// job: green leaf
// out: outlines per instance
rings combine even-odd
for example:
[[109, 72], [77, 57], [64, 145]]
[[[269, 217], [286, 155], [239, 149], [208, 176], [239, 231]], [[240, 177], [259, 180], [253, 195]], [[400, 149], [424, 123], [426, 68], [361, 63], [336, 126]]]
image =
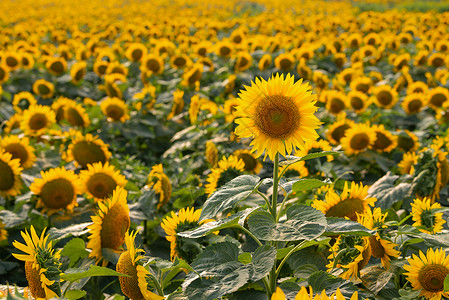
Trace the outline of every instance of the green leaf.
[[411, 188], [412, 186], [410, 183], [404, 182], [397, 183], [399, 176], [393, 175], [390, 171], [388, 173], [376, 181], [368, 190], [368, 196], [377, 198], [375, 205], [383, 210], [388, 209], [397, 202], [410, 197]]
[[444, 283], [444, 292], [448, 292], [449, 290], [449, 276], [448, 274], [445, 278]]
[[259, 176], [251, 175], [243, 175], [233, 179], [213, 193], [206, 201], [203, 206], [200, 218], [200, 221], [207, 219], [215, 218], [219, 213], [229, 208], [233, 208], [235, 204], [245, 199], [254, 192], [257, 187], [260, 180]]
[[80, 238], [75, 238], [73, 239], [72, 239], [66, 244], [61, 252], [61, 254], [68, 257], [70, 262], [69, 267], [73, 267], [79, 259], [81, 259], [88, 256], [89, 252], [85, 250], [86, 246], [84, 240]]
[[248, 225], [251, 232], [259, 239], [270, 241], [293, 241], [302, 239], [309, 240], [315, 239], [325, 232], [326, 224], [326, 218], [321, 212], [309, 206], [303, 205], [292, 205], [287, 211], [287, 220], [281, 223], [276, 223], [271, 214], [265, 211], [257, 211], [251, 214], [248, 220]]
[[252, 259], [251, 253], [245, 252], [241, 254], [240, 254], [238, 258], [238, 261], [244, 264], [247, 264], [251, 263]]
[[170, 270], [167, 275], [164, 276], [162, 283], [162, 288], [164, 288], [170, 284], [172, 279], [181, 271], [185, 269], [191, 272], [196, 272], [188, 263], [181, 259], [177, 257], [176, 257], [170, 268]]
[[70, 300], [76, 300], [81, 298], [85, 296], [86, 295], [86, 291], [80, 290], [68, 290], [64, 295], [64, 297]]
[[256, 249], [254, 253], [253, 253], [251, 265], [252, 267], [252, 273], [250, 279], [251, 281], [255, 282], [261, 279], [266, 276], [270, 272], [274, 265], [276, 260], [276, 248], [267, 244]]
[[312, 190], [323, 186], [326, 185], [331, 185], [331, 183], [329, 182], [323, 181], [316, 179], [300, 179], [294, 183], [292, 188], [293, 192], [297, 192], [304, 191]]
[[88, 222], [86, 223], [76, 224], [74, 225], [59, 229], [54, 227], [49, 230], [48, 233], [50, 235], [49, 239], [52, 240], [57, 240], [65, 238], [71, 236], [80, 236], [88, 232], [90, 230], [88, 229], [84, 229], [88, 226], [92, 224], [92, 222]]
[[355, 291], [359, 291], [359, 296], [363, 299], [369, 296], [357, 289], [357, 288], [351, 281], [345, 280], [341, 278], [336, 277], [324, 271], [319, 271], [310, 275], [308, 279], [308, 284], [312, 287], [313, 291], [319, 291], [326, 290], [326, 294], [329, 295], [336, 292], [337, 289], [339, 288], [344, 297], [348, 299], [352, 296]]
[[115, 271], [111, 269], [94, 265], [91, 265], [89, 269], [88, 270], [76, 268], [72, 268], [68, 269], [63, 273], [59, 277], [65, 281], [74, 282], [79, 280], [80, 279], [89, 277], [102, 276], [121, 276], [130, 277], [129, 275], [123, 274]]
[[[365, 287], [367, 287], [373, 294], [377, 295], [390, 280], [394, 274], [393, 270], [386, 270], [379, 265], [375, 265], [362, 269], [361, 274], [361, 279]], [[398, 268], [395, 267], [394, 270]]]
[[290, 156], [286, 156], [287, 160], [283, 161], [278, 164], [281, 166], [285, 166], [290, 165], [299, 161], [303, 161], [326, 156], [331, 155], [335, 156], [340, 154], [344, 152], [341, 151], [324, 151], [320, 152], [317, 152], [308, 154], [302, 157]]
[[330, 217], [331, 218], [327, 218], [328, 228], [327, 226], [326, 232], [322, 235], [328, 236], [332, 236], [346, 234], [356, 235], [363, 236], [370, 236], [375, 234], [375, 230], [370, 230], [365, 227], [359, 223], [347, 219]]
[[257, 207], [253, 208], [249, 208], [239, 212], [224, 219], [219, 220], [206, 223], [197, 228], [193, 230], [178, 233], [178, 235], [183, 237], [190, 238], [198, 238], [212, 233], [219, 230], [227, 228], [236, 227], [240, 223], [244, 222], [247, 217], [254, 211], [259, 208]]

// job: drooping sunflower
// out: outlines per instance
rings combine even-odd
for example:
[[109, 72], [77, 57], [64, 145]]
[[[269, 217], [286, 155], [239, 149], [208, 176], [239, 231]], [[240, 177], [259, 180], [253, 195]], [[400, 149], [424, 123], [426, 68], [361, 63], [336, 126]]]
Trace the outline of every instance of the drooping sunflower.
[[74, 126], [87, 128], [90, 124], [90, 120], [88, 115], [84, 107], [79, 103], [74, 102], [76, 101], [70, 101], [66, 103], [66, 104], [63, 108], [65, 121], [66, 120], [70, 125]]
[[[166, 238], [170, 243], [170, 250], [171, 248], [170, 256], [172, 261], [175, 257], [179, 257], [185, 260], [189, 263], [194, 259], [199, 252], [199, 249], [193, 245], [187, 243], [188, 241], [192, 242], [195, 240], [177, 236], [177, 233], [189, 230], [196, 228], [205, 223], [213, 221], [212, 219], [207, 219], [200, 222], [199, 220], [201, 213], [201, 209], [196, 210], [192, 207], [190, 208], [182, 208], [176, 215], [173, 211], [162, 220], [161, 225], [167, 235]], [[197, 240], [199, 245], [202, 240]]]
[[267, 53], [268, 54], [264, 54], [260, 59], [258, 63], [258, 68], [263, 71], [264, 70], [265, 70], [271, 65], [272, 61], [272, 57], [271, 55]]
[[243, 149], [239, 149], [239, 150], [234, 151], [232, 155], [237, 156], [238, 158], [243, 160], [245, 164], [244, 171], [253, 174], [257, 174], [261, 171], [262, 167], [262, 162], [253, 155], [250, 150]]
[[106, 163], [110, 159], [111, 153], [108, 149], [108, 145], [96, 136], [89, 134], [84, 135], [80, 132], [76, 132], [74, 137], [72, 137], [72, 141], [67, 150], [62, 156], [63, 159], [68, 162], [75, 161], [76, 166], [80, 165], [83, 168], [87, 168], [87, 164], [92, 164], [98, 162]]
[[30, 229], [31, 235], [25, 228], [25, 232], [22, 231], [21, 234], [25, 242], [25, 245], [14, 240], [13, 246], [27, 254], [17, 254], [13, 253], [14, 257], [25, 262], [25, 272], [31, 294], [31, 295], [37, 299], [51, 299], [55, 297], [61, 297], [60, 274], [60, 250], [55, 252], [49, 239], [49, 235], [44, 237], [46, 227], [39, 238], [32, 224]]
[[327, 111], [334, 115], [337, 115], [343, 111], [348, 105], [348, 99], [346, 95], [342, 92], [334, 90], [333, 90], [326, 92], [326, 107]]
[[12, 155], [4, 150], [0, 148], [0, 172], [1, 176], [0, 187], [0, 196], [4, 197], [9, 196], [15, 196], [19, 194], [22, 186], [22, 183], [20, 178], [21, 172], [23, 169], [20, 165], [20, 159], [13, 159]]
[[420, 231], [430, 234], [434, 234], [440, 232], [443, 227], [443, 224], [446, 222], [443, 218], [443, 212], [435, 212], [431, 210], [437, 210], [441, 208], [440, 204], [436, 202], [432, 204], [430, 198], [424, 197], [422, 200], [417, 198], [411, 205], [412, 207], [412, 218], [414, 222], [413, 226], [420, 227]]
[[13, 103], [14, 109], [18, 112], [20, 112], [29, 108], [29, 107], [37, 104], [37, 101], [33, 95], [29, 92], [20, 92], [16, 94], [15, 94], [13, 98], [12, 105]]
[[408, 174], [412, 175], [414, 172], [414, 165], [417, 164], [418, 160], [418, 155], [414, 152], [406, 152], [408, 153], [404, 153], [402, 160], [399, 162], [398, 167], [402, 175], [403, 174]]
[[218, 162], [218, 167], [211, 169], [211, 173], [208, 175], [207, 182], [208, 182], [205, 186], [205, 192], [210, 196], [218, 188], [222, 186], [234, 178], [240, 175], [243, 175], [245, 168], [245, 162], [241, 159], [236, 156], [232, 155], [228, 158], [224, 157]]
[[135, 239], [137, 232], [131, 232], [131, 234], [127, 231], [125, 235], [125, 244], [127, 250], [120, 255], [116, 268], [117, 272], [125, 274], [131, 277], [118, 276], [122, 292], [131, 299], [156, 300], [161, 300], [166, 298], [161, 296], [160, 296], [148, 290], [147, 276], [150, 272], [143, 266], [143, 255], [145, 255], [145, 250], [135, 247]]
[[337, 117], [337, 121], [332, 124], [326, 131], [326, 136], [329, 142], [334, 145], [339, 145], [341, 141], [341, 140], [345, 135], [347, 130], [351, 128], [355, 125], [354, 121], [351, 120], [346, 118], [345, 115], [340, 115]]
[[236, 113], [240, 118], [234, 120], [238, 125], [235, 131], [238, 136], [242, 138], [247, 137], [253, 137], [251, 144], [252, 148], [251, 152], [255, 152], [257, 158], [265, 152], [264, 160], [267, 156], [272, 160], [278, 152], [284, 156], [289, 153], [298, 148], [302, 148], [305, 142], [318, 139], [318, 134], [314, 131], [319, 127], [320, 122], [314, 114], [318, 108], [315, 106], [316, 100], [316, 96], [310, 93], [308, 84], [302, 84], [302, 79], [295, 83], [293, 77], [289, 73], [284, 80], [284, 75], [277, 74], [266, 81], [262, 79], [256, 78], [251, 87], [246, 87], [246, 91], [242, 91], [239, 95], [239, 104], [236, 109]]
[[443, 87], [436, 87], [428, 92], [427, 97], [427, 104], [432, 108], [436, 110], [437, 109], [443, 107], [443, 106], [449, 99], [449, 90]]
[[54, 111], [53, 112], [49, 106], [33, 105], [24, 111], [21, 119], [20, 126], [21, 130], [27, 135], [32, 136], [38, 136], [44, 134], [56, 121], [56, 117]]
[[411, 93], [404, 97], [404, 99], [401, 105], [406, 113], [410, 115], [415, 114], [421, 111], [427, 104], [427, 98], [421, 93]]
[[125, 235], [128, 230], [130, 225], [129, 208], [127, 204], [127, 192], [124, 188], [117, 186], [111, 197], [103, 201], [98, 202], [98, 210], [95, 216], [91, 216], [93, 224], [87, 227], [90, 230], [89, 241], [86, 247], [93, 250], [88, 256], [95, 259], [97, 264], [102, 263], [102, 266], [106, 266], [108, 262], [102, 255], [102, 248], [109, 248], [115, 251], [118, 251], [125, 241]]
[[77, 84], [83, 79], [86, 73], [86, 71], [87, 63], [84, 61], [79, 61], [72, 65], [71, 69], [70, 70], [71, 79], [72, 83]]
[[117, 186], [125, 187], [127, 183], [125, 176], [121, 175], [120, 172], [107, 162], [103, 164], [101, 161], [96, 163], [90, 164], [87, 165], [88, 170], [81, 170], [79, 174], [80, 180], [83, 186], [83, 190], [87, 193], [89, 197], [94, 198], [95, 201], [101, 201], [108, 197], [112, 195]]
[[9, 135], [0, 140], [0, 148], [4, 149], [4, 150], [12, 155], [12, 159], [20, 159], [20, 166], [25, 169], [31, 168], [36, 161], [35, 150], [30, 144], [28, 137], [23, 137], [19, 138], [19, 136], [13, 135]]
[[195, 63], [190, 69], [185, 71], [183, 75], [183, 79], [182, 84], [183, 85], [187, 87], [193, 87], [199, 82], [202, 77], [203, 68], [203, 64]]
[[104, 60], [96, 60], [94, 63], [93, 68], [94, 72], [99, 76], [101, 77], [105, 75], [106, 73], [107, 68], [109, 64], [109, 62]]
[[180, 90], [177, 90], [173, 92], [173, 103], [171, 111], [167, 117], [167, 121], [168, 120], [172, 119], [175, 116], [179, 114], [183, 111], [185, 104], [183, 99], [184, 95], [184, 91]]
[[345, 182], [344, 188], [340, 195], [335, 191], [331, 189], [327, 193], [324, 201], [320, 200], [315, 200], [312, 206], [319, 210], [328, 217], [333, 217], [348, 218], [353, 221], [357, 221], [357, 214], [363, 214], [373, 206], [377, 199], [372, 197], [368, 197], [368, 186], [359, 185], [352, 182], [349, 189], [347, 182]]
[[35, 178], [33, 182], [30, 186], [30, 189], [34, 194], [40, 196], [36, 207], [38, 208], [42, 207], [44, 213], [46, 212], [50, 215], [58, 211], [63, 210], [72, 211], [74, 207], [78, 205], [76, 199], [77, 195], [83, 190], [78, 176], [71, 170], [66, 170], [65, 167], [59, 167], [57, 168], [51, 169], [45, 172], [41, 171], [41, 178]]
[[215, 167], [218, 162], [218, 150], [215, 144], [211, 141], [207, 141], [205, 147], [205, 157], [207, 162], [213, 167]]
[[234, 67], [234, 69], [236, 73], [244, 71], [250, 68], [252, 64], [253, 59], [250, 53], [246, 51], [241, 51], [236, 54], [236, 59]]
[[128, 105], [122, 100], [116, 97], [109, 97], [107, 98], [101, 102], [100, 107], [104, 115], [106, 116], [108, 121], [109, 121], [118, 122], [116, 121], [124, 122], [130, 118], [128, 111]]
[[154, 189], [159, 196], [158, 208], [162, 207], [163, 205], [167, 204], [171, 196], [172, 186], [170, 180], [166, 174], [164, 173], [162, 163], [157, 165], [153, 166], [148, 178], [147, 182], [149, 187]]
[[390, 152], [397, 147], [397, 136], [394, 135], [389, 131], [385, 129], [383, 124], [379, 124], [381, 125], [374, 125], [370, 128], [375, 132], [376, 136], [376, 137], [373, 144], [372, 143], [372, 148], [379, 152]]
[[236, 98], [232, 97], [230, 99], [226, 100], [224, 104], [223, 111], [225, 114], [225, 121], [228, 123], [232, 123], [236, 117], [235, 113], [236, 111], [236, 107], [238, 106], [239, 102]]
[[367, 107], [368, 107], [370, 103], [369, 98], [366, 94], [358, 91], [350, 91], [347, 96], [349, 106], [358, 114], [364, 112]]
[[346, 131], [344, 136], [340, 140], [342, 147], [347, 155], [354, 155], [365, 151], [371, 147], [374, 143], [376, 139], [376, 134], [373, 129], [369, 125], [365, 124], [355, 124]]
[[427, 251], [426, 255], [421, 251], [419, 251], [419, 257], [414, 254], [407, 260], [410, 265], [404, 265], [404, 269], [408, 272], [403, 273], [411, 284], [414, 290], [421, 290], [420, 296], [424, 296], [428, 299], [433, 299], [438, 300], [444, 297], [449, 297], [449, 293], [444, 291], [444, 280], [449, 273], [449, 256], [446, 256], [446, 252], [442, 249], [433, 250], [430, 247]]
[[39, 95], [44, 99], [50, 98], [53, 97], [54, 93], [54, 85], [50, 82], [49, 82], [44, 79], [38, 79], [40, 80], [36, 80], [33, 84], [33, 92], [38, 95]]
[[104, 85], [104, 89], [107, 95], [107, 96], [112, 98], [115, 97], [121, 99], [123, 98], [123, 94], [119, 86], [119, 82], [120, 83], [126, 82], [126, 78], [123, 74], [119, 73], [110, 73], [112, 74], [107, 74], [104, 76], [104, 80], [105, 84]]
[[380, 85], [382, 86], [377, 86], [372, 89], [373, 94], [374, 96], [374, 100], [378, 107], [384, 108], [387, 109], [391, 108], [395, 105], [398, 100], [398, 96], [397, 91], [392, 88], [388, 85]]

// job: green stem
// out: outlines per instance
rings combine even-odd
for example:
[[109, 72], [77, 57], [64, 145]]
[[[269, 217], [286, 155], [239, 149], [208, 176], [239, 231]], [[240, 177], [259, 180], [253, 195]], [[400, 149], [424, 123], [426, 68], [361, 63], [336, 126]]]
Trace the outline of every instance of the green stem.
[[[280, 154], [276, 153], [274, 162], [273, 177], [272, 205], [271, 212], [271, 213], [274, 220], [278, 220], [277, 211], [278, 188], [279, 180], [279, 155]], [[271, 295], [276, 289], [276, 281], [277, 277], [276, 268], [276, 262], [275, 262], [272, 269], [269, 275], [270, 291]], [[276, 242], [272, 242], [273, 246], [277, 249], [277, 244]]]
[[107, 288], [116, 282], [116, 280], [114, 280], [109, 283], [103, 288], [102, 287], [101, 294], [103, 294], [106, 290]]
[[72, 284], [74, 282], [69, 282], [68, 286], [67, 286], [62, 295], [65, 296], [65, 295], [69, 288]]
[[157, 294], [160, 296], [164, 296], [164, 294], [161, 286], [158, 281], [157, 279], [152, 276], [149, 277], [152, 279], [152, 280], [156, 288]]
[[279, 219], [284, 206], [287, 199], [289, 198], [290, 194], [289, 192], [284, 198], [280, 206], [279, 213], [277, 216], [276, 221], [276, 223], [279, 222]]
[[304, 241], [298, 244], [292, 249], [289, 252], [283, 259], [279, 265], [276, 271], [276, 278], [279, 275], [280, 271], [285, 263], [289, 257], [306, 243], [306, 241]]
[[239, 224], [238, 223], [237, 228], [238, 228], [243, 231], [247, 234], [254, 239], [259, 246], [263, 246], [263, 245], [258, 238], [253, 235], [249, 230]]
[[256, 193], [260, 195], [264, 199], [266, 203], [268, 208], [271, 210], [271, 204], [269, 200], [264, 194], [257, 190]]
[[271, 290], [269, 282], [267, 278], [268, 277], [264, 277], [262, 280], [264, 284], [268, 298], [269, 299], [272, 297], [270, 296], [274, 293]]

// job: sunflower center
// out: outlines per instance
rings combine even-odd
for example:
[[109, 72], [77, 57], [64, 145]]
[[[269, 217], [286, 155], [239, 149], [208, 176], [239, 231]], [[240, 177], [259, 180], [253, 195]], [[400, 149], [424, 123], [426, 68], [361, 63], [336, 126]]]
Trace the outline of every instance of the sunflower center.
[[225, 56], [229, 55], [231, 51], [231, 49], [230, 48], [226, 46], [222, 46], [219, 51], [220, 53], [220, 55]]
[[112, 195], [114, 189], [116, 188], [117, 184], [114, 179], [110, 176], [106, 174], [102, 173], [96, 173], [91, 176], [87, 182], [86, 187], [87, 185], [87, 190], [95, 197], [101, 199], [103, 199], [111, 195]]
[[38, 89], [39, 94], [42, 95], [46, 95], [50, 93], [50, 89], [47, 85], [43, 84], [39, 84], [37, 89]]
[[433, 292], [438, 292], [443, 291], [444, 285], [444, 281], [445, 277], [449, 274], [449, 270], [444, 266], [440, 264], [427, 264], [420, 269], [418, 275], [418, 281], [426, 291]]
[[255, 110], [255, 116], [254, 121], [257, 128], [264, 134], [270, 138], [284, 140], [291, 136], [300, 126], [300, 114], [296, 105], [290, 97], [279, 95], [266, 96], [262, 101], [260, 101]]
[[155, 73], [158, 73], [161, 67], [160, 68], [159, 62], [155, 59], [149, 59], [146, 63], [147, 68], [150, 70]]
[[242, 57], [241, 56], [238, 67], [241, 68], [245, 67], [249, 62], [247, 59], [248, 58]]
[[376, 96], [380, 104], [387, 106], [388, 105], [392, 103], [393, 98], [390, 92], [386, 91], [380, 91]]
[[13, 187], [15, 182], [15, 177], [13, 171], [10, 166], [6, 163], [0, 160], [0, 178], [1, 176], [0, 185], [0, 191], [7, 191]]
[[344, 124], [340, 126], [336, 128], [335, 128], [331, 134], [332, 138], [339, 143], [341, 138], [345, 135], [346, 130], [350, 128], [351, 127], [347, 124]]
[[364, 93], [366, 93], [369, 89], [370, 85], [365, 83], [359, 83], [358, 85], [357, 83], [356, 90]]
[[4, 150], [12, 155], [12, 159], [19, 159], [22, 166], [27, 162], [29, 156], [27, 151], [25, 147], [22, 145], [18, 143], [14, 143], [16, 144], [10, 144], [4, 147]]
[[192, 85], [201, 78], [202, 73], [201, 72], [199, 69], [197, 69], [188, 77], [188, 81], [189, 85]]
[[74, 200], [75, 194], [74, 188], [72, 184], [69, 180], [63, 178], [59, 178], [46, 182], [43, 187], [40, 194], [42, 202], [46, 205], [45, 206], [51, 209], [60, 209], [65, 208]]
[[343, 100], [339, 98], [333, 98], [329, 100], [331, 101], [330, 105], [330, 112], [334, 114], [338, 114], [340, 112], [345, 108], [345, 104]]
[[355, 150], [362, 150], [369, 146], [370, 139], [369, 141], [369, 136], [365, 133], [356, 133], [351, 139], [350, 143], [350, 147]]
[[117, 204], [112, 207], [104, 217], [101, 227], [101, 246], [104, 248], [109, 248], [117, 250], [124, 242], [125, 238], [125, 234], [129, 227], [130, 223], [130, 219], [128, 213], [123, 206]]
[[174, 65], [178, 67], [181, 67], [185, 65], [187, 61], [186, 60], [184, 57], [178, 56], [180, 57], [176, 57], [174, 60]]
[[86, 69], [82, 68], [78, 70], [77, 70], [74, 76], [74, 80], [77, 81], [81, 80], [84, 76], [85, 74], [85, 70]]
[[422, 102], [418, 99], [413, 99], [415, 100], [411, 100], [408, 104], [408, 109], [410, 113], [415, 113], [419, 111], [422, 107]]
[[106, 156], [101, 147], [93, 142], [82, 141], [75, 144], [72, 151], [75, 159], [84, 169], [88, 164], [92, 164], [96, 162], [100, 162], [105, 163], [106, 161]]
[[430, 100], [431, 104], [432, 104], [437, 107], [441, 107], [446, 100], [447, 100], [444, 94], [440, 93], [437, 93], [432, 96]]
[[134, 49], [132, 52], [131, 57], [132, 55], [132, 57], [135, 61], [139, 61], [142, 57], [143, 55], [143, 51], [140, 49]]
[[398, 138], [398, 146], [406, 151], [408, 151], [413, 148], [415, 144], [413, 140], [413, 139], [408, 136], [399, 135]]
[[444, 59], [440, 57], [437, 57], [432, 60], [432, 65], [435, 67], [439, 67], [443, 65], [444, 63]]
[[201, 47], [197, 50], [197, 54], [201, 56], [205, 56], [207, 52], [207, 49], [205, 47]]
[[383, 258], [385, 254], [385, 250], [379, 240], [377, 240], [376, 236], [370, 236], [369, 239], [370, 244], [371, 248], [371, 255], [377, 258]]
[[41, 285], [40, 274], [40, 269], [39, 267], [36, 269], [32, 267], [33, 265], [33, 261], [26, 261], [25, 264], [25, 270], [26, 276], [29, 286], [30, 291], [32, 296], [36, 298], [46, 298], [45, 291], [42, 287]]
[[291, 60], [287, 58], [284, 58], [280, 60], [280, 65], [281, 69], [285, 70], [289, 70], [292, 66], [292, 62]]
[[257, 165], [257, 160], [251, 155], [247, 153], [242, 153], [237, 156], [244, 161], [245, 165], [244, 169], [246, 170], [244, 171], [254, 171]]
[[9, 67], [13, 68], [17, 66], [18, 66], [19, 62], [18, 61], [15, 57], [9, 56], [6, 59], [6, 63]]
[[120, 255], [116, 268], [118, 272], [131, 276], [132, 277], [119, 276], [120, 285], [123, 293], [131, 299], [141, 300], [145, 299], [142, 294], [139, 287], [138, 282], [138, 277], [136, 267], [132, 262], [129, 251], [126, 251]]
[[229, 168], [229, 169], [223, 171], [217, 181], [217, 185], [216, 188], [218, 188], [224, 185], [236, 177], [242, 175], [242, 172], [238, 170], [233, 168]]
[[387, 148], [388, 147], [392, 144], [392, 142], [386, 135], [381, 132], [376, 132], [376, 139], [373, 145], [373, 148], [376, 149], [382, 150]]
[[30, 118], [29, 123], [29, 127], [33, 130], [39, 130], [46, 127], [48, 121], [46, 115], [42, 113], [36, 113]]
[[125, 113], [123, 109], [117, 105], [111, 104], [106, 108], [106, 115], [110, 118], [116, 121], [120, 120], [120, 118], [124, 116]]
[[357, 213], [359, 214], [363, 213], [365, 209], [363, 200], [356, 198], [350, 198], [339, 202], [330, 208], [326, 213], [326, 217], [339, 217], [341, 218], [348, 217], [350, 220], [355, 221], [357, 220]]
[[78, 111], [75, 108], [71, 107], [65, 111], [65, 115], [68, 122], [73, 126], [84, 126], [84, 121], [82, 117]]
[[64, 72], [64, 66], [61, 61], [57, 61], [53, 63], [52, 63], [50, 67], [51, 70], [57, 74], [60, 74]]
[[357, 98], [356, 96], [351, 98], [351, 105], [355, 110], [359, 110], [363, 108], [364, 105], [363, 100], [358, 97]]

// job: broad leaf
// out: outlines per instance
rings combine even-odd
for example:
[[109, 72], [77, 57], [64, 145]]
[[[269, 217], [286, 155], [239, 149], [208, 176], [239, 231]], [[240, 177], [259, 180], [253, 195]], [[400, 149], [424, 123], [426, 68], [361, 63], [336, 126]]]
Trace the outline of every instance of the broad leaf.
[[335, 156], [340, 154], [343, 152], [339, 151], [324, 151], [320, 152], [317, 152], [308, 154], [302, 157], [290, 156], [286, 156], [287, 160], [283, 161], [278, 164], [281, 166], [285, 166], [290, 165], [299, 161], [303, 161], [326, 156], [331, 155]]
[[49, 230], [48, 233], [50, 236], [49, 240], [57, 240], [65, 238], [71, 236], [80, 236], [88, 232], [89, 230], [85, 228], [93, 223], [92, 222], [88, 222], [86, 223], [76, 224], [74, 225], [59, 229], [54, 227]]
[[300, 179], [294, 183], [292, 188], [293, 192], [298, 192], [312, 190], [321, 187], [325, 185], [331, 185], [331, 183], [329, 182], [323, 181], [316, 179]]
[[449, 291], [449, 276], [448, 274], [445, 278], [444, 283], [444, 292], [445, 292]]
[[86, 246], [84, 240], [80, 238], [73, 238], [66, 244], [60, 254], [68, 257], [70, 262], [69, 267], [73, 267], [79, 259], [81, 259], [88, 256], [89, 252], [85, 250]]
[[255, 282], [261, 279], [267, 275], [271, 270], [276, 260], [276, 249], [269, 245], [265, 245], [256, 249], [253, 255], [251, 264], [252, 268], [252, 272], [250, 280]]
[[400, 176], [394, 175], [390, 172], [388, 173], [375, 182], [368, 190], [368, 196], [378, 198], [374, 206], [379, 207], [383, 210], [388, 209], [395, 203], [410, 197], [412, 185], [406, 182], [396, 183]]
[[86, 291], [80, 290], [68, 290], [64, 295], [64, 297], [70, 300], [76, 300], [81, 298], [85, 296], [86, 295]]
[[377, 295], [382, 289], [390, 280], [395, 273], [390, 270], [386, 270], [378, 264], [373, 266], [367, 267], [361, 270], [361, 279], [365, 287], [367, 287], [373, 294]]
[[200, 221], [207, 219], [215, 218], [217, 214], [229, 208], [233, 208], [235, 204], [245, 199], [254, 192], [260, 180], [259, 176], [251, 175], [243, 175], [235, 178], [220, 188], [211, 195], [206, 201], [203, 206], [200, 218]]
[[130, 276], [115, 271], [111, 269], [94, 265], [91, 265], [89, 269], [88, 270], [76, 268], [67, 269], [64, 273], [62, 273], [60, 277], [65, 281], [74, 282], [79, 280], [83, 278], [99, 276], [121, 276], [130, 277]]
[[319, 271], [310, 275], [308, 279], [308, 284], [312, 287], [313, 291], [320, 291], [325, 290], [327, 295], [330, 295], [335, 292], [339, 288], [344, 297], [348, 299], [352, 296], [355, 291], [359, 291], [359, 297], [365, 298], [366, 296], [350, 281], [339, 278], [327, 273], [324, 271]]
[[346, 234], [356, 235], [363, 236], [370, 236], [375, 234], [375, 231], [368, 229], [359, 223], [346, 219], [341, 218], [337, 218], [331, 217], [332, 218], [327, 218], [327, 222], [328, 226], [325, 233], [322, 235], [328, 236], [332, 236]]

